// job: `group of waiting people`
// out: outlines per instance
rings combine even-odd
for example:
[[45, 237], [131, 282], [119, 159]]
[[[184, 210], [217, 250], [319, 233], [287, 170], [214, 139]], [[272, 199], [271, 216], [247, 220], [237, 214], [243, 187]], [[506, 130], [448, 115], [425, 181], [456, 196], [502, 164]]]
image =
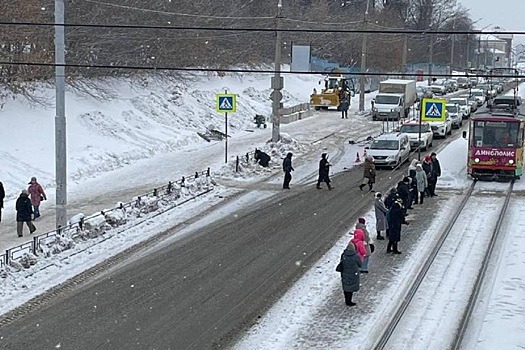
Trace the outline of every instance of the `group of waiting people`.
[[[403, 177], [396, 187], [391, 189], [384, 200], [381, 193], [376, 193], [374, 203], [376, 222], [376, 239], [381, 240], [386, 239], [382, 234], [383, 230], [388, 240], [386, 253], [399, 254], [403, 253], [398, 249], [398, 244], [401, 240], [402, 224], [409, 224], [406, 220], [408, 210], [413, 209], [412, 204], [423, 204], [423, 198], [437, 196], [435, 192], [437, 180], [441, 175], [441, 168], [435, 152], [425, 157], [423, 161], [413, 160], [409, 167], [408, 176]], [[341, 256], [340, 262], [336, 269], [341, 275], [342, 284], [346, 305], [355, 307], [356, 303], [352, 299], [355, 292], [359, 291], [360, 283], [360, 273], [368, 273], [368, 263], [369, 257], [375, 250], [374, 242], [366, 226], [365, 218], [359, 218], [354, 231], [353, 237]], [[365, 159], [365, 180], [369, 186], [370, 192], [375, 181], [375, 167], [368, 166]], [[365, 185], [365, 181], [360, 186], [361, 191]], [[366, 159], [373, 164], [373, 159]]]
[[[41, 185], [37, 181], [37, 177], [32, 177], [28, 184], [28, 188], [22, 190], [16, 202], [16, 211], [17, 231], [18, 237], [23, 237], [23, 228], [24, 222], [28, 227], [31, 235], [33, 233], [37, 230], [32, 221], [40, 216], [39, 208], [42, 201], [47, 200], [47, 197]], [[1, 181], [0, 184], [0, 223], [2, 218], [2, 212], [4, 205], [5, 189]]]

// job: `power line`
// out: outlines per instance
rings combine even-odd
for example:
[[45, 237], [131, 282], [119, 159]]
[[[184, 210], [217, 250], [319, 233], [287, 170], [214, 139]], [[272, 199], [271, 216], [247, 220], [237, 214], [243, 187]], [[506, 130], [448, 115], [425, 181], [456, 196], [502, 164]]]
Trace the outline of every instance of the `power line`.
[[256, 19], [273, 19], [276, 17], [233, 17], [221, 16], [201, 15], [182, 13], [173, 12], [160, 10], [156, 10], [136, 7], [116, 4], [99, 1], [93, 0], [83, 0], [86, 2], [92, 3], [105, 6], [112, 7], [121, 8], [138, 11], [145, 12], [155, 13], [165, 15], [172, 15], [179, 16], [196, 18], [217, 19], [253, 20]]
[[[0, 65], [28, 66], [51, 67], [81, 68], [90, 69], [110, 69], [160, 71], [202, 72], [240, 73], [269, 74], [274, 74], [276, 70], [268, 69], [251, 69], [229, 68], [209, 68], [187, 67], [169, 67], [147, 66], [101, 65], [75, 64], [68, 63], [66, 64], [60, 64], [40, 62], [14, 62], [0, 61]], [[408, 77], [413, 78], [415, 73], [377, 72], [338, 72], [338, 74], [357, 76], [384, 76], [393, 75], [401, 77]], [[525, 78], [525, 73], [515, 74], [476, 74], [462, 73], [453, 76], [458, 77], [462, 76], [469, 77], [474, 76], [488, 78], [494, 77], [507, 78]], [[282, 74], [315, 75], [324, 75], [334, 73], [326, 71], [281, 71]], [[431, 77], [450, 77], [450, 74], [432, 74]], [[428, 73], [424, 73], [417, 76], [430, 76]]]
[[[10, 26], [14, 25], [19, 26], [43, 26], [56, 27], [54, 26], [89, 28], [102, 28], [125, 29], [145, 29], [168, 30], [184, 30], [207, 31], [234, 31], [257, 32], [276, 32], [275, 28], [266, 28], [256, 27], [248, 28], [238, 27], [234, 28], [218, 27], [168, 26], [144, 25], [130, 25], [108, 24], [88, 24], [72, 23], [60, 24], [41, 22], [10, 22], [0, 21], [0, 25], [5, 25]], [[525, 31], [505, 31], [507, 32], [496, 31], [456, 30], [441, 30], [443, 31], [429, 30], [393, 29], [383, 30], [353, 29], [310, 29], [288, 28], [280, 28], [279, 31], [284, 32], [307, 33], [344, 33], [367, 34], [417, 34], [421, 35], [468, 34], [490, 34], [525, 35]]]

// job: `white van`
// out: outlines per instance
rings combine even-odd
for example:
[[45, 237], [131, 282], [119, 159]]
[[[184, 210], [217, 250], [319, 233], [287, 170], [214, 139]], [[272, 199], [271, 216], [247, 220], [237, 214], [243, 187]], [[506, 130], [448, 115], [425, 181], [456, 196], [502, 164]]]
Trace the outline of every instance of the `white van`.
[[367, 149], [367, 155], [372, 156], [377, 167], [390, 167], [394, 168], [401, 164], [409, 159], [410, 153], [409, 136], [405, 133], [398, 133], [394, 134], [384, 134], [373, 140], [365, 149]]

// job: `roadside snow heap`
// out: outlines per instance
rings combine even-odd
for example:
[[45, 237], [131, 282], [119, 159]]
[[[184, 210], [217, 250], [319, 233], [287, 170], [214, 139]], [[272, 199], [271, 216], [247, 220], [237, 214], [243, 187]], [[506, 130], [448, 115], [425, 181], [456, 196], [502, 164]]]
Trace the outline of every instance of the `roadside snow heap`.
[[9, 252], [8, 264], [4, 264], [0, 269], [0, 278], [7, 278], [11, 272], [17, 272], [28, 269], [36, 265], [43, 269], [54, 262], [50, 262], [44, 266], [41, 262], [65, 251], [71, 251], [63, 259], [74, 255], [79, 252], [102, 242], [120, 233], [197, 197], [210, 192], [214, 189], [215, 183], [208, 174], [202, 176], [197, 173], [187, 182], [185, 177], [180, 181], [174, 183], [170, 182], [167, 186], [155, 190], [151, 193], [143, 196], [136, 196], [129, 203], [118, 202], [114, 208], [107, 209], [88, 217], [81, 213], [75, 215], [70, 219], [66, 228], [33, 237], [33, 241], [18, 247]]

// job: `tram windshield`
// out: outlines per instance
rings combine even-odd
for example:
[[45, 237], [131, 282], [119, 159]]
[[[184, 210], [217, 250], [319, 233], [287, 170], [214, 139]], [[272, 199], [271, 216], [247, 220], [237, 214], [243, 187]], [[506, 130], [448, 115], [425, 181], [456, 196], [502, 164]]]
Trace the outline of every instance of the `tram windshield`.
[[475, 121], [474, 128], [474, 145], [477, 147], [506, 147], [511, 148], [517, 146], [519, 139], [519, 123], [513, 123], [501, 121]]

